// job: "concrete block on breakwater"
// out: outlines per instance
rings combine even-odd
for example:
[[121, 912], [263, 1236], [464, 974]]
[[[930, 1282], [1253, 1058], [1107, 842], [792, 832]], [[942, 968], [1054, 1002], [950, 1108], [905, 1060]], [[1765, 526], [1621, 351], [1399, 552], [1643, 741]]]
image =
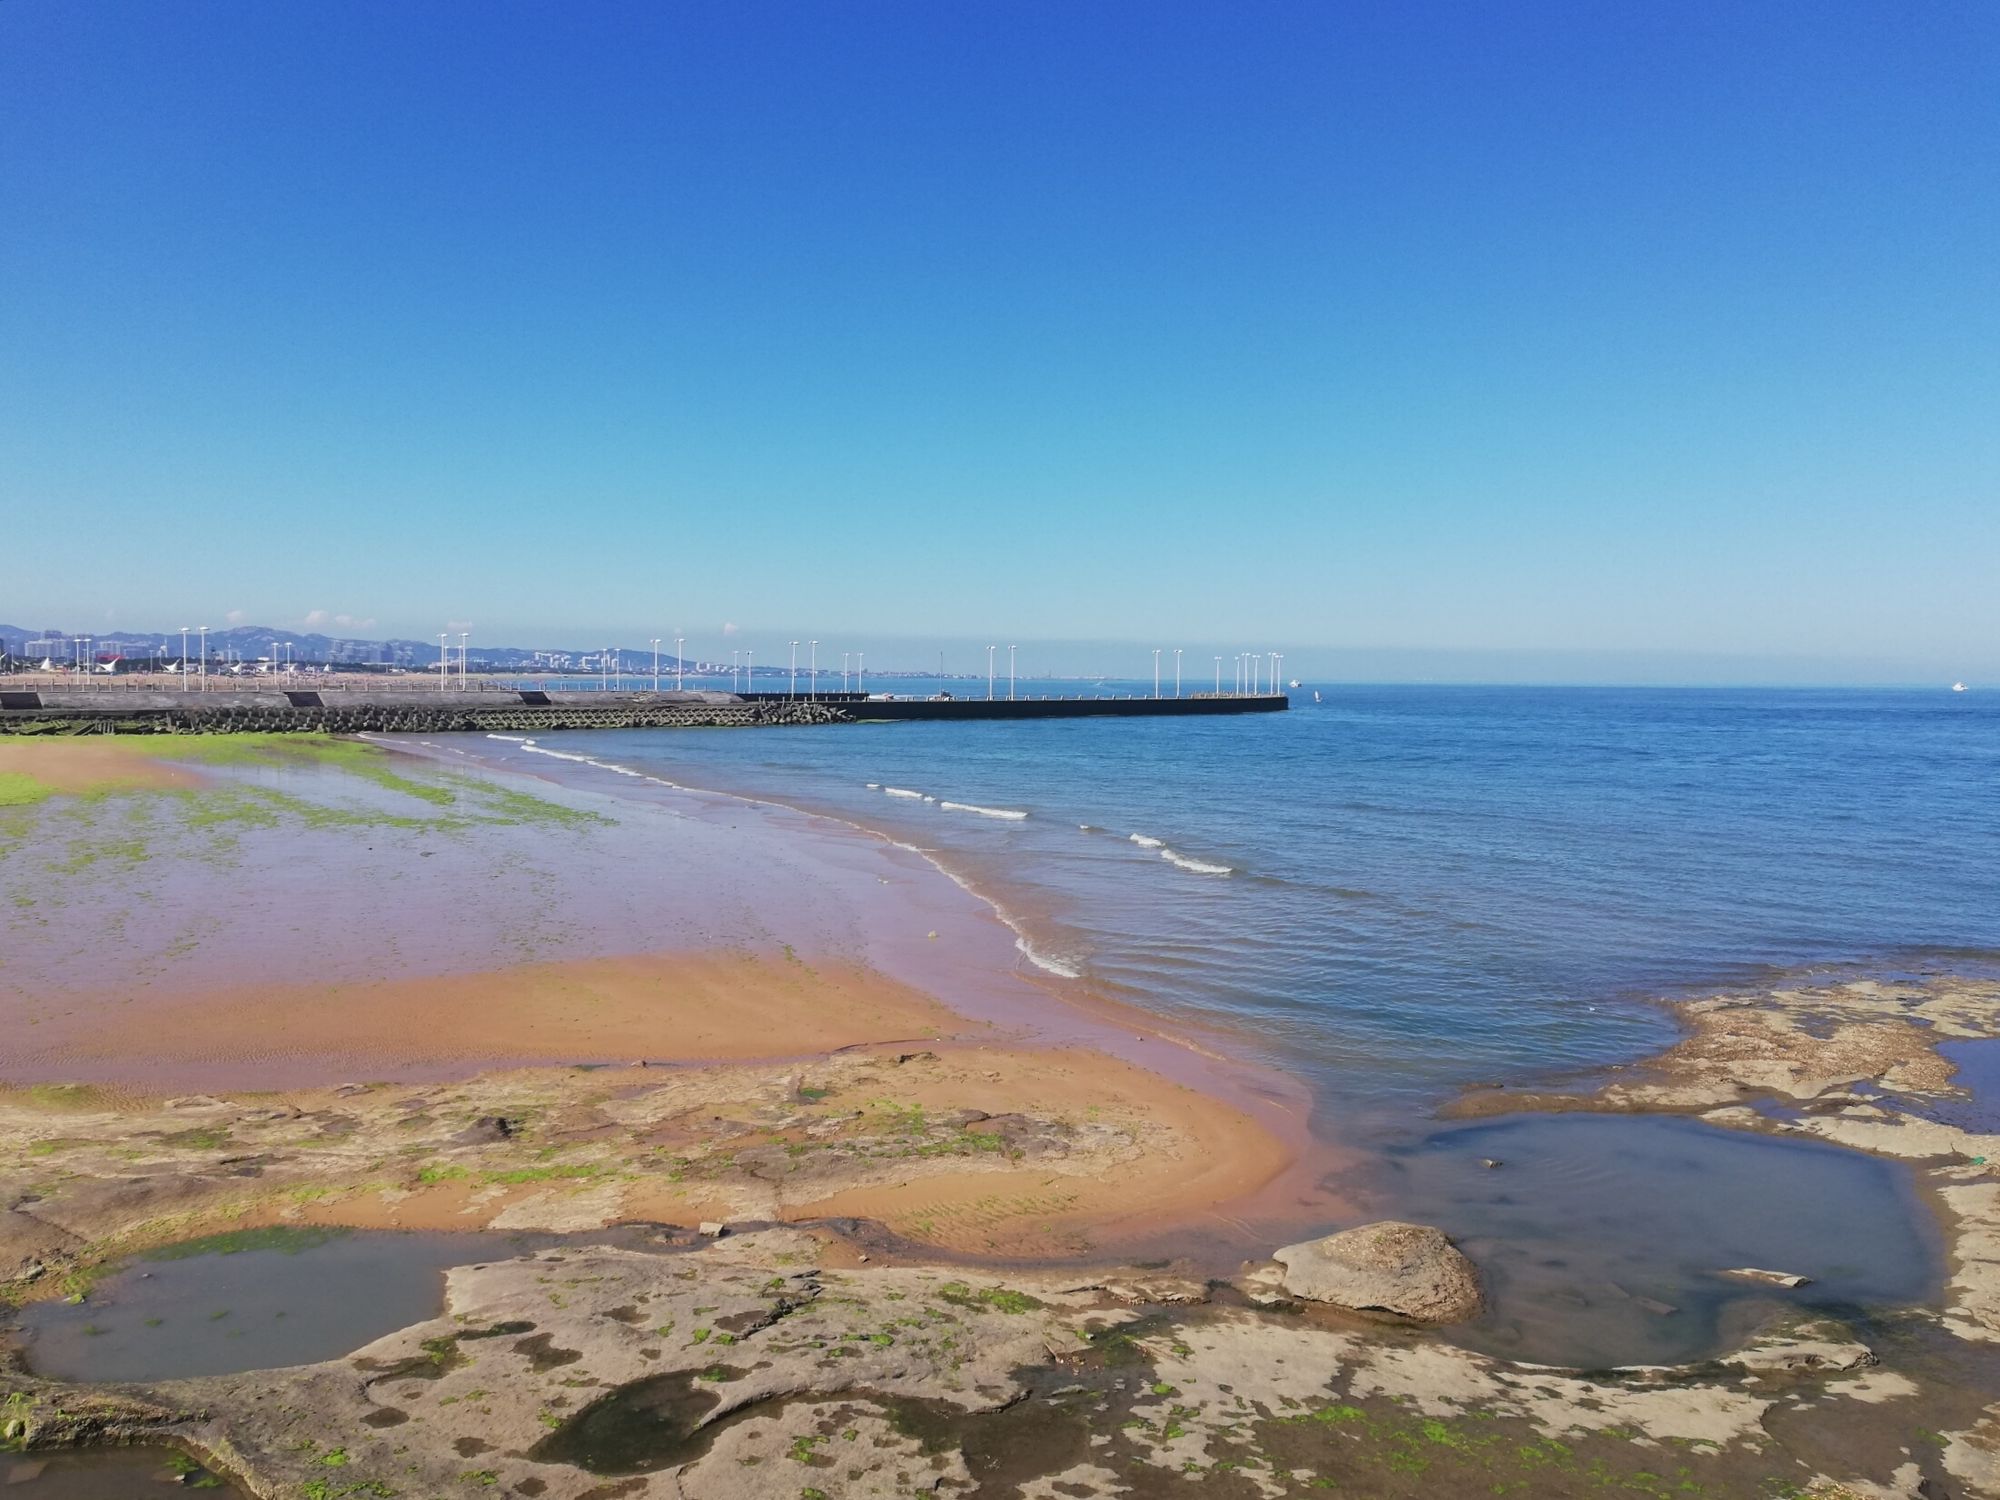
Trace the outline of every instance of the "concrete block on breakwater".
[[1283, 694], [1164, 697], [1089, 695], [1013, 699], [887, 698], [842, 693], [812, 697], [703, 691], [608, 692], [486, 688], [460, 691], [426, 691], [421, 688], [235, 689], [198, 692], [118, 685], [0, 690], [0, 733], [33, 734], [133, 733], [553, 731], [568, 729], [664, 727], [747, 727], [904, 721], [1010, 720], [1095, 717], [1200, 716], [1281, 711], [1290, 705]]

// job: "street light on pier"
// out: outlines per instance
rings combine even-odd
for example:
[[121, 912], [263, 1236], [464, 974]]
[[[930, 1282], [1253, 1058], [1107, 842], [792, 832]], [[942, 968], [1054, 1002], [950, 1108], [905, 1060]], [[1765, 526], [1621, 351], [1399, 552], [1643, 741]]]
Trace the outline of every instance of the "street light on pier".
[[1153, 697], [1157, 700], [1160, 696], [1160, 666], [1161, 648], [1153, 648], [1152, 653], [1154, 660], [1154, 690]]
[[844, 696], [849, 690], [848, 686], [850, 678], [850, 664], [851, 652], [844, 652], [842, 670], [842, 692]]
[[854, 690], [858, 693], [865, 693], [862, 677], [862, 665], [865, 653], [857, 652], [855, 669]]
[[994, 684], [995, 674], [994, 661], [997, 648], [995, 645], [989, 645], [988, 649], [989, 655], [989, 683], [988, 702], [992, 701], [994, 697]]
[[1214, 658], [1214, 691], [1216, 695], [1220, 696], [1220, 668], [1221, 656], [1217, 654]]
[[810, 640], [809, 667], [809, 684], [808, 693], [809, 699], [816, 697], [816, 659], [817, 639]]
[[1016, 694], [1016, 658], [1017, 646], [1011, 643], [1009, 648], [1010, 656], [1009, 668], [1010, 672], [1010, 685], [1009, 702], [1014, 701]]
[[187, 639], [191, 627], [181, 627], [180, 632], [182, 639], [182, 654], [179, 665], [179, 669], [183, 680], [182, 687], [183, 692], [189, 690], [190, 675], [187, 671], [188, 644]]
[[1175, 681], [1176, 689], [1175, 696], [1178, 700], [1182, 695], [1182, 648], [1175, 648]]
[[789, 697], [796, 698], [796, 648], [799, 642], [793, 639], [790, 643], [791, 652], [790, 667], [790, 686], [788, 692]]
[[684, 636], [678, 634], [675, 638], [675, 651], [677, 690], [681, 690], [684, 684], [684, 661], [683, 650]]
[[459, 678], [462, 691], [468, 687], [468, 653], [469, 631], [461, 631], [460, 673]]
[[438, 667], [441, 694], [445, 691], [448, 675], [448, 632], [440, 632], [439, 636], [440, 644], [440, 651]]
[[210, 627], [204, 625], [197, 628], [201, 653], [199, 670], [200, 690], [205, 691], [207, 658], [206, 635]]
[[657, 694], [659, 690], [659, 650], [661, 643], [661, 638], [650, 638], [650, 643], [653, 649], [653, 675], [652, 690]]

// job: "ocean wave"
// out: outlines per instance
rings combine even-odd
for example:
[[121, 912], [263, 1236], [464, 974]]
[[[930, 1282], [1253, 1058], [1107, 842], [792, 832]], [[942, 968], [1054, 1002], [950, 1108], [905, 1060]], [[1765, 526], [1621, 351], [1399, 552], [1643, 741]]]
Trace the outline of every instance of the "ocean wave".
[[938, 802], [940, 809], [965, 811], [983, 816], [1015, 821], [1026, 819], [1030, 815], [1025, 811], [991, 808], [977, 805], [946, 801]]
[[866, 789], [875, 790], [880, 790], [880, 784], [875, 782], [869, 782], [865, 784]]
[[[1033, 966], [1053, 976], [1073, 980], [1082, 978], [1083, 971], [1076, 963], [1043, 950], [1035, 943], [1017, 917], [1003, 904], [984, 892], [944, 861], [938, 852], [899, 840], [864, 825], [826, 813], [807, 814], [829, 818], [923, 860], [994, 913], [1014, 935], [1016, 950]], [[522, 741], [523, 750], [624, 775], [692, 794], [700, 790], [584, 754], [545, 749], [531, 739]], [[990, 809], [970, 804], [942, 803], [943, 807], [1011, 820], [1026, 819], [1027, 812], [1004, 809]], [[795, 813], [805, 810], [776, 799], [728, 792], [719, 794], [750, 805], [778, 807]], [[885, 795], [937, 803], [937, 798], [919, 791], [868, 783], [868, 788], [881, 790]]]
[[1153, 837], [1133, 832], [1129, 837], [1130, 841], [1143, 848], [1159, 848], [1164, 847], [1164, 841]]
[[528, 737], [502, 734], [489, 732], [485, 737], [491, 740], [519, 743], [530, 743]]
[[530, 742], [524, 742], [523, 748], [533, 753], [574, 763], [593, 765], [599, 764], [591, 757], [586, 755], [548, 749]]
[[1082, 977], [1081, 970], [1038, 951], [1026, 936], [1017, 931], [1015, 947], [1030, 963], [1046, 972], [1058, 977], [1075, 980]]
[[1179, 868], [1195, 873], [1220, 876], [1226, 876], [1234, 873], [1233, 867], [1204, 862], [1187, 857], [1176, 852], [1169, 848], [1161, 847], [1161, 857]]

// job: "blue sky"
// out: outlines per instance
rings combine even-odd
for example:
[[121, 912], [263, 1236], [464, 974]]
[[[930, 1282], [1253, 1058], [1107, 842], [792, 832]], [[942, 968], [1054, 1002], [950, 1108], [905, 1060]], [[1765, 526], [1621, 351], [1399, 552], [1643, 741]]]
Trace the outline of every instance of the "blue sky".
[[1856, 676], [2000, 675], [2000, 7], [1977, 3], [1099, 4], [587, 4], [7, 0], [0, 15], [0, 512], [42, 538], [0, 584], [0, 620], [155, 628], [228, 615], [297, 628], [313, 612], [420, 638], [462, 620], [488, 640], [611, 640], [817, 637], [925, 660], [932, 639], [1277, 645], [1309, 671], [1325, 647], [1371, 652], [1423, 676], [1588, 652], [1589, 677]]

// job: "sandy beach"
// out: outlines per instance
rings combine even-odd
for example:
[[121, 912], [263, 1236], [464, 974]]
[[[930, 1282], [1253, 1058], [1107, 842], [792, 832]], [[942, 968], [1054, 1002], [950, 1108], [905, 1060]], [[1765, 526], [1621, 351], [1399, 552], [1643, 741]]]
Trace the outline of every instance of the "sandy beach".
[[[171, 1134], [216, 1095], [258, 1102], [224, 1110], [220, 1158], [270, 1134], [292, 1139], [295, 1118], [346, 1120], [342, 1150], [262, 1175], [263, 1191], [202, 1183], [200, 1161], [170, 1153], [175, 1170], [138, 1193], [173, 1203], [156, 1231], [129, 1190], [107, 1216], [85, 1205], [77, 1227], [126, 1237], [183, 1230], [201, 1217], [409, 1228], [577, 1227], [635, 1220], [839, 1217], [879, 1223], [914, 1242], [961, 1253], [1060, 1258], [1099, 1253], [1110, 1243], [1201, 1233], [1268, 1209], [1302, 1142], [1268, 1106], [1265, 1121], [1190, 1085], [1220, 1054], [1099, 1005], [1073, 1014], [1041, 984], [982, 974], [962, 1010], [950, 1003], [955, 973], [938, 954], [955, 937], [1012, 972], [1015, 956], [972, 898], [938, 878], [919, 956], [940, 979], [931, 994], [854, 956], [866, 948], [803, 902], [793, 913], [799, 937], [836, 938], [833, 952], [799, 950], [776, 917], [760, 946], [572, 955], [468, 968], [481, 946], [465, 941], [438, 889], [496, 852], [510, 863], [527, 845], [512, 819], [469, 837], [445, 821], [475, 816], [464, 776], [432, 823], [410, 826], [399, 808], [310, 828], [335, 885], [318, 898], [327, 933], [343, 917], [371, 934], [359, 957], [310, 943], [297, 962], [267, 943], [271, 909], [252, 900], [245, 919], [209, 916], [187, 937], [171, 914], [150, 926], [156, 966], [136, 954], [122, 982], [108, 982], [103, 954], [81, 950], [17, 978], [1, 965], [0, 1081], [15, 1125], [30, 1146], [51, 1085], [91, 1111], [109, 1174], [134, 1140]], [[433, 784], [423, 759], [352, 747], [38, 743], [9, 746], [11, 765], [45, 785], [132, 794], [121, 806], [138, 824], [148, 821], [146, 793], [169, 790], [183, 811], [246, 793], [405, 798]], [[368, 1183], [351, 1169], [389, 1149], [408, 1156], [414, 1112], [384, 1095], [383, 1084], [457, 1101], [423, 1113], [466, 1120], [554, 1114], [586, 1125], [536, 1132], [534, 1152], [578, 1130], [587, 1174], [551, 1185], [529, 1169], [526, 1137], [490, 1142], [481, 1172], [530, 1170], [523, 1182], [422, 1181], [414, 1173]], [[679, 1182], [688, 1154], [719, 1148], [759, 1119], [758, 1143], [788, 1152], [786, 1182], [723, 1167]], [[587, 905], [641, 846], [577, 847], [597, 825], [557, 823], [572, 842], [559, 855]], [[526, 883], [544, 902], [537, 914], [489, 881], [486, 925], [514, 923], [531, 953], [551, 920], [551, 874]], [[291, 841], [250, 819], [227, 814], [224, 858], [256, 871]], [[709, 916], [677, 884], [668, 891], [684, 925], [741, 925], [724, 872]], [[105, 899], [145, 899], [156, 859], [104, 871]], [[1096, 1034], [1168, 1065], [1164, 1073], [1077, 1042]], [[93, 806], [89, 849], [121, 842], [104, 824], [119, 803]], [[177, 825], [164, 857], [182, 867], [204, 856]], [[398, 906], [371, 904], [386, 882], [421, 880]], [[882, 904], [873, 878], [848, 882], [871, 912]], [[65, 1167], [83, 1177], [87, 1149], [59, 1151]], [[42, 852], [72, 868], [83, 862], [57, 840]], [[837, 839], [845, 856], [875, 858], [866, 842]], [[634, 939], [622, 924], [595, 935], [614, 946]], [[673, 1141], [683, 1168], [661, 1167], [662, 1142]], [[740, 851], [757, 847], [749, 830], [725, 829]], [[276, 1130], [251, 1116], [282, 1101]], [[334, 977], [301, 983], [299, 970], [326, 967]], [[821, 895], [839, 868], [814, 865]], [[622, 1127], [638, 1128], [639, 1149], [626, 1151]], [[763, 887], [782, 913], [786, 887]]]

